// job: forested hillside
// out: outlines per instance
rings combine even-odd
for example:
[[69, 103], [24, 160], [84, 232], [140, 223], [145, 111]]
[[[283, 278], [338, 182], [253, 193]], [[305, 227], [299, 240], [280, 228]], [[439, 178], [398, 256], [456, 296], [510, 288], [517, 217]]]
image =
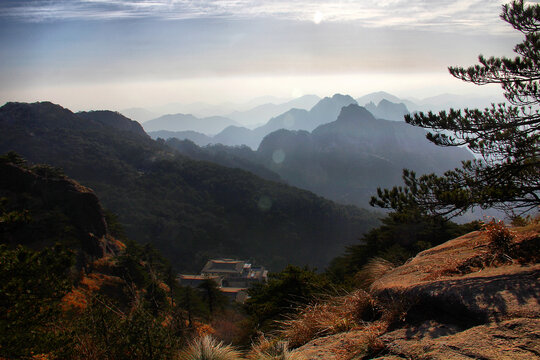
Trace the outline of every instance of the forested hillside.
[[373, 214], [355, 207], [338, 205], [305, 191], [278, 183], [264, 180], [248, 172], [193, 160], [179, 155], [170, 148], [130, 128], [122, 129], [117, 122], [124, 121], [124, 116], [100, 116], [100, 122], [87, 115], [79, 115], [52, 103], [9, 103], [0, 108], [0, 153], [14, 150], [33, 163], [47, 163], [64, 169], [65, 173], [95, 191], [107, 209], [117, 214], [129, 237], [141, 243], [152, 243], [166, 255], [177, 270], [197, 271], [207, 258], [220, 256], [248, 258], [277, 270], [288, 263], [305, 264], [322, 268], [347, 245], [379, 222]]

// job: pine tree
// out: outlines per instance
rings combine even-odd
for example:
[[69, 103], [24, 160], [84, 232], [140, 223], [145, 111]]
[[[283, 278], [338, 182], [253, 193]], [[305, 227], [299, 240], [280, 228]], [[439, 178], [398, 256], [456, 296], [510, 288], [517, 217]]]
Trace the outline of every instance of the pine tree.
[[520, 0], [503, 6], [501, 18], [523, 34], [526, 39], [514, 47], [514, 52], [518, 55], [513, 58], [479, 57], [479, 64], [468, 68], [449, 67], [450, 74], [459, 79], [478, 85], [499, 84], [502, 88], [507, 101], [483, 110], [471, 109], [443, 111], [436, 114], [431, 112], [414, 114], [405, 118], [406, 123], [430, 129], [427, 138], [438, 146], [466, 146], [478, 156], [476, 160], [463, 162], [462, 167], [447, 172], [442, 176], [430, 174], [417, 177], [413, 171], [404, 170], [403, 177], [406, 186], [390, 189], [378, 189], [377, 196], [372, 198], [370, 203], [375, 206], [399, 210], [405, 207], [417, 206], [430, 213], [442, 215], [458, 215], [475, 206], [502, 209], [511, 214], [522, 213], [540, 206], [540, 166], [538, 149], [540, 116], [539, 110], [540, 96], [539, 82], [540, 78], [540, 5], [526, 5]]

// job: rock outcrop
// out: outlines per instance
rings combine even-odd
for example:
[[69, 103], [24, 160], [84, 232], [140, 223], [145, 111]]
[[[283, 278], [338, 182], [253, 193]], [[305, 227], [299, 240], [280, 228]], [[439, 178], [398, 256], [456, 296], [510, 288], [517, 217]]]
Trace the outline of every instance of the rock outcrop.
[[7, 212], [12, 211], [26, 212], [28, 216], [25, 225], [20, 227], [12, 226], [2, 233], [2, 242], [14, 245], [21, 244], [35, 248], [53, 245], [53, 242], [60, 242], [74, 250], [79, 251], [88, 259], [95, 259], [114, 254], [118, 251], [118, 242], [109, 235], [103, 209], [97, 197], [92, 190], [61, 174], [58, 169], [47, 166], [35, 166], [30, 168], [3, 160], [0, 164], [0, 195], [6, 204], [3, 210]]
[[[370, 339], [370, 344], [377, 343], [374, 350], [361, 352], [361, 356], [355, 355], [362, 346], [366, 346], [365, 335], [369, 327], [313, 340], [297, 350], [309, 359], [384, 359], [388, 360], [407, 359], [540, 359], [540, 236], [540, 225], [536, 224], [527, 227], [512, 229], [514, 236], [508, 253], [496, 252], [485, 231], [473, 232], [423, 252], [405, 264], [391, 271], [373, 283], [370, 290], [372, 296], [376, 297], [386, 310], [395, 314], [394, 320], [378, 333], [376, 339]], [[343, 352], [344, 347], [351, 350]]]

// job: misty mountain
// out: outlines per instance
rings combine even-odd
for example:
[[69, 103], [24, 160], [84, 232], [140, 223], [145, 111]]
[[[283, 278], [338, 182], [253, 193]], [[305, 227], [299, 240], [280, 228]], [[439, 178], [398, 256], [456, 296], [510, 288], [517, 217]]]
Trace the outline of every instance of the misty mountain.
[[398, 97], [387, 92], [381, 91], [377, 92], [370, 93], [356, 99], [357, 103], [361, 106], [363, 106], [368, 103], [372, 102], [376, 104], [383, 100], [387, 100], [392, 102], [395, 103], [399, 103], [403, 100]]
[[118, 214], [129, 238], [141, 243], [152, 243], [169, 258], [176, 270], [194, 271], [199, 269], [209, 257], [224, 257], [251, 258], [276, 270], [289, 263], [324, 267], [347, 246], [378, 222], [373, 214], [355, 207], [339, 205], [308, 192], [280, 183], [262, 179], [247, 171], [220, 166], [207, 161], [197, 161], [181, 155], [166, 145], [136, 131], [120, 130], [116, 122], [110, 122], [97, 114], [76, 114], [57, 105], [46, 103], [8, 103], [0, 108], [0, 153], [14, 150], [33, 163], [46, 163], [64, 169], [66, 174], [94, 190], [106, 208]]
[[492, 103], [505, 102], [504, 98], [501, 96], [497, 97], [489, 96], [484, 97], [464, 95], [448, 94], [443, 94], [426, 98], [417, 101], [420, 111], [436, 111], [447, 110], [451, 108], [457, 109], [470, 108], [476, 108], [483, 109], [490, 106]]
[[148, 134], [152, 139], [156, 139], [161, 138], [166, 140], [172, 138], [180, 140], [188, 140], [194, 143], [199, 146], [204, 146], [209, 144], [213, 142], [213, 137], [198, 132], [192, 131], [174, 131], [160, 130], [158, 131], [148, 132]]
[[[294, 107], [308, 109], [312, 107], [320, 98], [314, 95], [307, 95], [291, 100], [269, 96], [265, 96], [257, 97], [243, 103], [238, 103], [228, 102], [217, 104], [210, 104], [202, 101], [190, 103], [172, 103], [151, 107], [148, 109], [134, 108], [121, 111], [127, 116], [133, 119], [141, 122], [142, 117], [146, 121], [153, 119], [165, 114], [191, 114], [199, 118], [215, 116], [223, 116], [237, 121], [243, 125], [250, 127], [264, 123], [269, 119]], [[149, 114], [155, 114], [149, 117]]]
[[400, 122], [377, 119], [366, 109], [355, 104], [343, 108], [336, 121], [318, 127], [313, 132], [280, 130], [268, 135], [261, 143], [257, 152], [263, 164], [280, 175], [288, 183], [311, 191], [339, 202], [367, 206], [369, 197], [374, 194], [377, 187], [389, 187], [400, 184], [402, 169], [407, 168], [415, 171], [419, 174], [435, 172], [439, 173], [459, 165], [462, 160], [472, 159], [472, 155], [466, 150], [461, 148], [440, 148], [425, 139], [425, 130]]
[[247, 128], [243, 127], [235, 126], [229, 126], [221, 132], [214, 136], [211, 143], [220, 144], [231, 146], [237, 146], [246, 145], [252, 148], [257, 148], [260, 141], [264, 135], [260, 135], [256, 132]]
[[232, 103], [211, 104], [201, 101], [186, 104], [184, 103], [169, 103], [158, 106], [150, 107], [150, 110], [161, 115], [168, 114], [175, 114], [179, 113], [188, 114], [192, 114], [197, 117], [201, 118], [213, 116], [220, 116], [236, 110], [239, 105]]
[[270, 119], [279, 115], [293, 108], [300, 109], [311, 109], [321, 98], [315, 95], [306, 95], [287, 102], [281, 103], [265, 103], [245, 111], [237, 111], [227, 114], [226, 116], [244, 125], [244, 126], [265, 124]]
[[468, 108], [478, 108], [482, 109], [490, 106], [491, 103], [503, 102], [504, 98], [501, 96], [497, 97], [489, 96], [485, 97], [465, 95], [447, 94], [443, 94], [421, 99], [414, 98], [404, 99], [382, 91], [368, 94], [356, 99], [357, 103], [361, 106], [365, 106], [371, 102], [377, 104], [384, 99], [385, 100], [395, 103], [403, 103], [410, 112], [422, 111], [423, 112], [431, 111], [436, 112], [443, 110], [447, 110], [451, 108], [457, 109]]
[[219, 116], [215, 116], [203, 118], [198, 118], [190, 114], [169, 114], [143, 123], [144, 130], [148, 132], [161, 130], [176, 131], [194, 131], [206, 134], [217, 134], [228, 126], [233, 125], [239, 125], [235, 121], [225, 117]]
[[322, 99], [309, 110], [299, 109], [294, 108], [280, 115], [269, 120], [266, 124], [251, 130], [244, 127], [229, 127], [214, 137], [214, 143], [221, 143], [227, 145], [246, 145], [254, 149], [258, 147], [262, 139], [267, 135], [279, 129], [306, 130], [310, 131], [322, 124], [330, 122], [335, 120], [340, 112], [342, 107], [356, 102], [353, 98], [347, 95], [336, 94], [331, 97], [326, 97]]
[[353, 98], [347, 95], [336, 94], [331, 97], [325, 97], [318, 102], [308, 111], [302, 111], [298, 109], [293, 109], [277, 117], [270, 119], [268, 123], [254, 130], [262, 129], [265, 135], [279, 129], [302, 130], [311, 131], [320, 125], [334, 121], [337, 117], [343, 107], [356, 102]]
[[372, 101], [366, 104], [365, 108], [377, 118], [388, 120], [399, 121], [404, 121], [404, 115], [409, 114], [409, 112], [405, 104], [401, 103], [396, 103], [383, 99], [376, 105]]
[[[239, 152], [236, 147], [219, 146], [219, 150], [213, 149], [214, 145], [209, 145], [196, 151], [207, 152], [205, 159], [216, 162], [226, 166], [241, 167], [249, 163], [262, 165], [278, 175], [289, 184], [309, 190], [338, 202], [366, 207], [371, 196], [375, 194], [377, 187], [391, 187], [402, 183], [401, 177], [403, 168], [412, 169], [419, 174], [435, 172], [440, 173], [460, 165], [460, 161], [474, 158], [468, 150], [460, 148], [440, 148], [429, 142], [425, 137], [426, 130], [397, 121], [377, 119], [366, 109], [355, 104], [343, 108], [336, 121], [319, 126], [313, 131], [281, 129], [271, 133], [264, 138], [256, 152], [244, 147]], [[228, 154], [233, 161], [227, 163], [211, 156], [218, 151]], [[187, 156], [193, 156], [177, 145], [166, 142]]]
[[[385, 100], [397, 104], [403, 103], [407, 108], [407, 110], [411, 112], [419, 110], [422, 107], [416, 103], [415, 100], [405, 99], [400, 98], [387, 92], [380, 91], [378, 92], [374, 92], [363, 96], [356, 99], [358, 105], [368, 108], [367, 105], [370, 103], [379, 104], [383, 100]], [[392, 118], [387, 120], [393, 120]]]

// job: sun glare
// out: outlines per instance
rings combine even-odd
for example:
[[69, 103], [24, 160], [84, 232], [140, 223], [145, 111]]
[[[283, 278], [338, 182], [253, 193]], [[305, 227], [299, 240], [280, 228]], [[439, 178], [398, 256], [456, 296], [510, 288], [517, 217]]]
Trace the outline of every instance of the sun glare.
[[318, 11], [314, 14], [313, 21], [316, 24], [320, 24], [322, 22], [323, 18], [323, 14], [319, 11]]

